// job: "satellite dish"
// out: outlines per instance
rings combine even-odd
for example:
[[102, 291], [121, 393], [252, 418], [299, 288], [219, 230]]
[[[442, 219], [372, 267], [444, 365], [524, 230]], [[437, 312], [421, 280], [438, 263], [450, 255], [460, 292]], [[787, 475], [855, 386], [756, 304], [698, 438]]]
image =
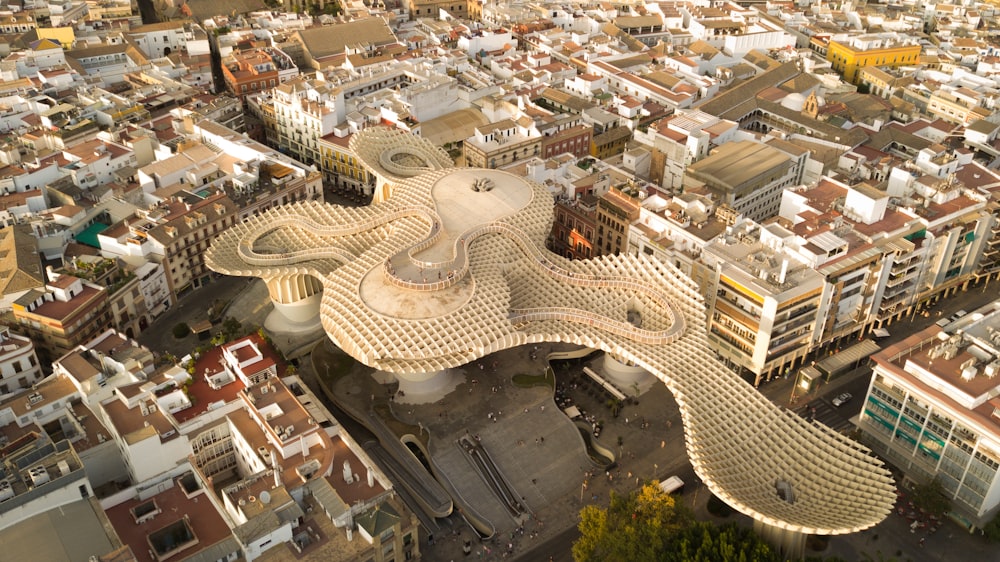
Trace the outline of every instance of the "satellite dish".
[[259, 499], [262, 504], [267, 505], [270, 501], [270, 495], [268, 491], [262, 491], [259, 496]]

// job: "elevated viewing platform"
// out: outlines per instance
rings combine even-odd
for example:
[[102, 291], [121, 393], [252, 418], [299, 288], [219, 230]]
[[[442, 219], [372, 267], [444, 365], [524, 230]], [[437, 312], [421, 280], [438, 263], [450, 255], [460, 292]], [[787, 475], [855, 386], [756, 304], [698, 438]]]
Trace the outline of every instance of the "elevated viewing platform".
[[[545, 187], [504, 171], [428, 167], [421, 173], [393, 180], [390, 199], [364, 208], [344, 208], [307, 201], [270, 210], [219, 235], [206, 255], [206, 263], [216, 272], [269, 279], [292, 276], [310, 277], [323, 287], [318, 311], [323, 328], [338, 347], [368, 366], [410, 378], [458, 367], [502, 349], [543, 342], [565, 342], [605, 351], [623, 363], [650, 371], [669, 388], [681, 408], [687, 450], [696, 473], [716, 496], [781, 535], [851, 533], [874, 526], [888, 515], [896, 498], [890, 474], [868, 450], [849, 439], [777, 407], [717, 361], [707, 341], [703, 298], [695, 284], [675, 267], [643, 256], [611, 256], [573, 262], [544, 249], [553, 218], [553, 199]], [[367, 129], [351, 141], [364, 146]]]

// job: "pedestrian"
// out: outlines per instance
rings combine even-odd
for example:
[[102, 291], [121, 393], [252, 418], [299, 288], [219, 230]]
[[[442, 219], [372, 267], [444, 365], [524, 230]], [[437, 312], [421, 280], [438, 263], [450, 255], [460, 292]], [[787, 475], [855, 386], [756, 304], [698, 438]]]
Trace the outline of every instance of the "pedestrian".
[[661, 449], [664, 448], [665, 448], [665, 440], [661, 440]]

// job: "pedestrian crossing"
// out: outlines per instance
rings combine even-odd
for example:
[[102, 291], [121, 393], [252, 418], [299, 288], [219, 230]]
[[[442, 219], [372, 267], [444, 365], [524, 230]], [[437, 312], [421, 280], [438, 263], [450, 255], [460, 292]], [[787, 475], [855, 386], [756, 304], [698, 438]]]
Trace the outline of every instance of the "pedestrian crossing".
[[825, 399], [815, 399], [799, 409], [795, 412], [805, 419], [810, 421], [814, 420], [827, 426], [837, 432], [846, 434], [853, 430], [854, 426], [847, 416], [851, 410], [835, 408]]

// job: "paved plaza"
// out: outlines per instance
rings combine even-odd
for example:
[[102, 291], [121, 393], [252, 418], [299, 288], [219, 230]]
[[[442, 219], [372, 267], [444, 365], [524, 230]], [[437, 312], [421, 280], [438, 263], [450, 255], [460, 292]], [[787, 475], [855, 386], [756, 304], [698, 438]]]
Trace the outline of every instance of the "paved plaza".
[[[446, 560], [462, 556], [461, 546], [467, 539], [489, 559], [499, 559], [510, 544], [516, 556], [575, 525], [580, 507], [591, 503], [606, 504], [611, 489], [625, 494], [646, 480], [677, 474], [692, 482], [694, 473], [687, 462], [677, 407], [665, 386], [657, 383], [639, 397], [638, 404], [624, 406], [616, 419], [602, 396], [572, 391], [575, 406], [600, 417], [606, 426], [598, 442], [618, 456], [616, 466], [609, 472], [589, 458], [580, 430], [554, 402], [552, 388], [541, 386], [523, 388], [511, 382], [514, 375], [542, 375], [546, 364], [543, 358], [551, 348], [542, 345], [532, 360], [532, 345], [498, 352], [455, 371], [461, 380], [454, 389], [429, 401], [411, 402], [414, 397], [394, 395], [392, 411], [401, 422], [426, 429], [429, 434], [428, 451], [445, 487], [457, 498], [455, 511], [466, 510], [495, 526], [497, 537], [482, 544], [472, 528], [466, 525], [455, 535], [440, 536], [423, 550], [428, 560]], [[456, 443], [465, 435], [477, 437], [529, 509], [530, 515], [515, 518], [506, 512]], [[396, 386], [379, 384], [373, 370], [356, 363], [349, 375], [338, 380], [331, 389], [344, 408], [357, 411], [367, 409], [372, 396], [391, 392]], [[601, 353], [585, 361], [558, 362], [556, 381], [581, 380], [584, 364], [598, 371]], [[329, 342], [321, 342], [314, 355], [321, 370], [326, 354], [338, 353]]]

